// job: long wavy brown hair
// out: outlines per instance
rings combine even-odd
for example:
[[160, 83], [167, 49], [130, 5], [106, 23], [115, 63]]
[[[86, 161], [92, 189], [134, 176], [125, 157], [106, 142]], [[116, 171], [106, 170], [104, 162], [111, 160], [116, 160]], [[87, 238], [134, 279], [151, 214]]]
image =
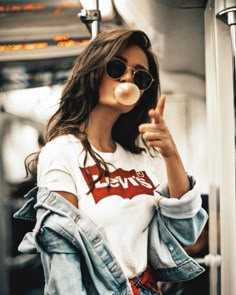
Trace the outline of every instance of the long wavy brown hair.
[[90, 191], [92, 191], [96, 182], [100, 180], [104, 169], [106, 176], [109, 176], [108, 166], [100, 156], [92, 150], [84, 130], [89, 118], [91, 111], [95, 108], [98, 103], [100, 82], [107, 62], [117, 55], [122, 51], [132, 45], [137, 45], [143, 50], [147, 57], [149, 66], [149, 70], [154, 80], [152, 84], [143, 94], [134, 108], [129, 112], [121, 115], [115, 123], [112, 129], [112, 138], [130, 152], [138, 154], [143, 150], [139, 143], [139, 135], [138, 126], [143, 123], [149, 122], [148, 110], [156, 107], [157, 101], [160, 94], [160, 87], [158, 65], [156, 58], [151, 49], [150, 41], [148, 37], [144, 32], [138, 30], [118, 29], [120, 30], [105, 31], [98, 34], [83, 51], [75, 61], [71, 74], [67, 81], [63, 90], [58, 109], [50, 119], [46, 127], [45, 138], [47, 143], [60, 135], [71, 134], [76, 136], [81, 142], [84, 148], [85, 154], [85, 160], [84, 165], [86, 168], [86, 160], [89, 154], [93, 159], [98, 167], [99, 173], [98, 177], [94, 181], [87, 170], [90, 181]]

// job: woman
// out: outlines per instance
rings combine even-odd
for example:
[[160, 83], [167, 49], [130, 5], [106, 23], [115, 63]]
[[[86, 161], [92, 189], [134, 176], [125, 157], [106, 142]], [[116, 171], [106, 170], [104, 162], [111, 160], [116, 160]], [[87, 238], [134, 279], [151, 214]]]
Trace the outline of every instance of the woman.
[[[163, 118], [165, 103], [165, 97], [156, 98], [160, 95], [160, 87], [158, 70], [148, 37], [141, 31], [132, 31], [123, 29], [101, 33], [85, 48], [76, 61], [71, 75], [63, 91], [59, 108], [49, 121], [46, 132], [47, 143], [40, 153], [38, 161], [38, 177], [37, 200], [33, 202], [37, 213], [37, 220], [33, 235], [33, 241], [41, 255], [46, 279], [45, 294], [160, 294], [156, 280], [187, 280], [201, 273], [203, 269], [187, 255], [181, 247], [195, 242], [206, 221], [206, 214], [201, 207], [201, 199], [193, 178], [186, 174], [179, 153]], [[160, 154], [165, 164], [168, 188], [158, 181]], [[20, 251], [28, 251], [32, 233], [20, 245]], [[138, 96], [129, 96], [133, 85]], [[15, 216], [18, 217], [24, 213], [28, 205]], [[125, 89], [117, 90], [121, 86], [128, 85]]]

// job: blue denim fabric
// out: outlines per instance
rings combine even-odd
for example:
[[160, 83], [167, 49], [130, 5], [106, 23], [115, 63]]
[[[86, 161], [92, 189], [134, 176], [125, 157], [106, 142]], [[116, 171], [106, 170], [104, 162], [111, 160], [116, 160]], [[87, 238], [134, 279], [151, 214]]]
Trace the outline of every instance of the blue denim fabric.
[[102, 294], [113, 295], [131, 295], [132, 293], [128, 280], [101, 235], [94, 223], [86, 216], [57, 193], [52, 193], [47, 190], [41, 189], [36, 196], [38, 200], [35, 204], [35, 195], [37, 189], [30, 193], [30, 199], [14, 217], [32, 218], [32, 212], [37, 213], [37, 221], [33, 232], [27, 233], [19, 247], [19, 251], [33, 253], [36, 249], [40, 253], [44, 271], [45, 279], [45, 294], [56, 295], [68, 294], [73, 295], [81, 294], [84, 295], [98, 295]]
[[159, 293], [154, 293], [151, 291], [143, 290], [138, 288], [138, 289], [140, 293], [140, 295], [159, 295]]
[[[56, 295], [68, 294], [73, 295], [97, 295], [101, 294], [128, 295], [132, 294], [128, 280], [122, 270], [96, 226], [86, 215], [58, 194], [41, 188], [35, 188], [25, 196], [30, 200], [13, 216], [20, 218], [35, 220], [36, 224], [33, 232], [26, 234], [19, 247], [19, 251], [23, 252], [32, 253], [36, 251], [40, 252], [45, 276], [45, 294]], [[149, 262], [154, 271], [157, 281], [173, 281], [188, 280], [202, 273], [204, 269], [188, 256], [180, 244], [190, 244], [196, 240], [207, 219], [207, 214], [202, 208], [193, 217], [186, 219], [174, 219], [162, 215], [161, 207], [157, 209], [149, 229], [149, 246], [148, 250]], [[141, 293], [146, 295], [151, 293]]]

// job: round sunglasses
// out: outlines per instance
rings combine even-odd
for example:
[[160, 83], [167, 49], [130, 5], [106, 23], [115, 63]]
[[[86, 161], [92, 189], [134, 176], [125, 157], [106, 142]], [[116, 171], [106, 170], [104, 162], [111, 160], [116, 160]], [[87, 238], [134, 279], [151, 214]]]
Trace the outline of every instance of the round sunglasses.
[[143, 69], [135, 69], [126, 65], [126, 63], [122, 60], [118, 58], [113, 58], [107, 63], [106, 68], [106, 72], [108, 76], [112, 79], [117, 80], [124, 76], [128, 70], [128, 69], [132, 69], [132, 82], [141, 90], [146, 90], [150, 87], [154, 80], [150, 73], [147, 71]]

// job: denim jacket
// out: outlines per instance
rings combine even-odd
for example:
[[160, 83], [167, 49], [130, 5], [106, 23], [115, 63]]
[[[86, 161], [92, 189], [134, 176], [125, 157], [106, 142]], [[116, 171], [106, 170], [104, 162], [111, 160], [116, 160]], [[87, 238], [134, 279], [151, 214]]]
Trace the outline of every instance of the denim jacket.
[[[45, 276], [45, 294], [56, 295], [68, 294], [95, 295], [104, 294], [109, 295], [131, 295], [132, 293], [129, 282], [112, 252], [96, 226], [86, 215], [61, 196], [55, 192], [51, 192], [46, 189], [35, 187], [25, 196], [28, 200], [22, 208], [13, 217], [36, 221], [34, 230], [26, 234], [19, 246], [19, 251], [25, 253], [40, 252]], [[205, 270], [195, 261], [189, 257], [182, 247], [194, 244], [207, 221], [207, 214], [201, 206], [201, 198], [194, 185], [192, 189], [180, 199], [162, 198], [167, 194], [166, 190], [155, 192], [158, 205], [155, 214], [149, 226], [149, 233], [148, 252], [149, 264], [155, 276], [158, 281], [176, 281], [189, 280], [201, 274]], [[184, 212], [185, 219], [181, 218]]]

